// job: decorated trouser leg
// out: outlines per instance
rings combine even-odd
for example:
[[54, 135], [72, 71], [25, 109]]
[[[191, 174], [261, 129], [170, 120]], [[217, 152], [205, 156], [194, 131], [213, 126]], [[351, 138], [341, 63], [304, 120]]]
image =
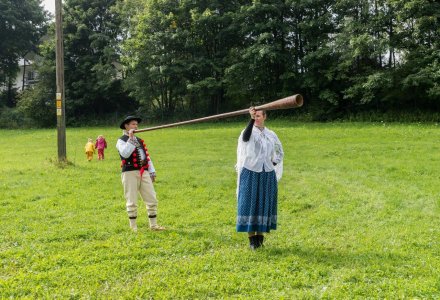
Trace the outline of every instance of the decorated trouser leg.
[[144, 172], [141, 181], [139, 190], [142, 198], [143, 199], [147, 209], [149, 220], [150, 228], [156, 230], [162, 230], [165, 229], [157, 224], [157, 209], [158, 201], [156, 197], [156, 193], [154, 189], [154, 186], [148, 172]]
[[140, 176], [139, 175], [139, 171], [129, 171], [125, 172], [122, 172], [121, 177], [122, 182], [124, 191], [124, 196], [126, 200], [126, 208], [130, 222], [130, 226], [135, 232], [137, 229], [136, 221], [137, 215], [137, 207], [138, 187], [139, 183], [136, 175]]

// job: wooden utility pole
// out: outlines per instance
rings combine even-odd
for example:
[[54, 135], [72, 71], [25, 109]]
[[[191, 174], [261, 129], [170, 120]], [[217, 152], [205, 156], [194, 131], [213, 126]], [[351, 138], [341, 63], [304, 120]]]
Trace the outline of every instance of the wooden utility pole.
[[64, 52], [63, 45], [62, 4], [62, 0], [55, 0], [56, 29], [56, 103], [57, 127], [58, 161], [63, 162], [67, 161], [66, 152], [66, 138], [65, 105], [64, 80]]

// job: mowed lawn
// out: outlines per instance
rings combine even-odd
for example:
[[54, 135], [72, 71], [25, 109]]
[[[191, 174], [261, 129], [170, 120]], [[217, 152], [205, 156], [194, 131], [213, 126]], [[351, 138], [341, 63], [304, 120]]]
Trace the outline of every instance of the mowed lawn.
[[[149, 232], [145, 206], [139, 201], [139, 232], [130, 233], [120, 179], [120, 161], [114, 145], [121, 132], [118, 128], [68, 128], [67, 133], [68, 158], [73, 164], [61, 169], [56, 165], [57, 153], [56, 130], [0, 130], [0, 171], [0, 298], [122, 298], [187, 299], [226, 298], [259, 299], [328, 298], [337, 299], [368, 298], [440, 298], [440, 128], [434, 124], [380, 124], [336, 123], [322, 124], [269, 121], [267, 125], [277, 133], [285, 149], [284, 175], [279, 184], [278, 230], [268, 235], [265, 247], [253, 252], [249, 250], [246, 234], [235, 232], [236, 202], [236, 175], [234, 169], [237, 137], [245, 125], [244, 123], [214, 123], [167, 129], [139, 134], [146, 142], [157, 170], [156, 189], [159, 201], [159, 223], [169, 229], [164, 232]], [[109, 144], [104, 161], [87, 162], [83, 151], [88, 137], [94, 138], [103, 133]]]

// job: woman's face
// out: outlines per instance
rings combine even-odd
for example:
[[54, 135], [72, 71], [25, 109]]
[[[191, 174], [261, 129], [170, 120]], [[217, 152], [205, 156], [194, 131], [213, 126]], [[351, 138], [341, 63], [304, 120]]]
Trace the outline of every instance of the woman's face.
[[257, 111], [255, 115], [255, 126], [259, 127], [263, 127], [264, 125], [264, 123], [266, 119], [266, 115], [261, 111]]

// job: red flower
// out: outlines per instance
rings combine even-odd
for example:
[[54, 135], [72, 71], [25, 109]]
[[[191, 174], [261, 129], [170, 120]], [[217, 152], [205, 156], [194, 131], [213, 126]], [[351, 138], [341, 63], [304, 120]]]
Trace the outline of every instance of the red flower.
[[126, 160], [122, 160], [122, 164], [125, 164], [126, 162]]
[[137, 168], [138, 166], [138, 164], [134, 164], [134, 167]]
[[150, 161], [150, 157], [148, 155], [147, 160], [148, 161]]
[[144, 140], [143, 139], [139, 140], [142, 142], [140, 143], [144, 143]]
[[134, 157], [133, 162], [137, 162], [137, 159], [135, 158]]
[[137, 155], [134, 151], [132, 155], [134, 157], [136, 157]]

